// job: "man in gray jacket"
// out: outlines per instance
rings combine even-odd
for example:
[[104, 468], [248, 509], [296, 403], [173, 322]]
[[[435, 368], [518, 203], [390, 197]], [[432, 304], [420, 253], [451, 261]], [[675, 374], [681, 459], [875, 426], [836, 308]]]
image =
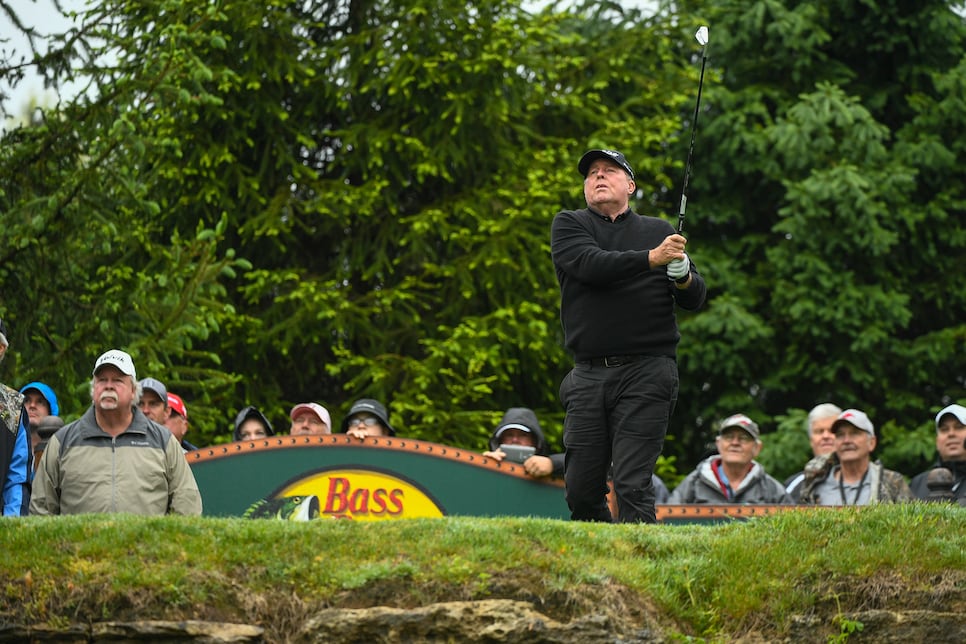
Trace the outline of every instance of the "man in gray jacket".
[[705, 459], [671, 494], [667, 504], [792, 504], [793, 500], [789, 497], [781, 483], [767, 474], [762, 466], [754, 460], [763, 448], [758, 425], [744, 414], [734, 414], [720, 423], [716, 443], [718, 454]]
[[124, 351], [110, 350], [99, 357], [95, 364], [91, 384], [92, 405], [80, 419], [66, 425], [50, 438], [35, 476], [30, 514], [125, 513], [152, 515], [176, 514], [201, 515], [202, 503], [197, 485], [178, 440], [163, 426], [147, 418], [137, 406], [140, 392], [132, 357]]

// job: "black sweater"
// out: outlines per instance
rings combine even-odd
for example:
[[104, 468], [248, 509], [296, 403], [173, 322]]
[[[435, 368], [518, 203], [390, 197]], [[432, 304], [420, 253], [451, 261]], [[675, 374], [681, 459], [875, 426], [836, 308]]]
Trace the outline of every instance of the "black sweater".
[[628, 210], [612, 222], [609, 218], [588, 209], [561, 211], [553, 219], [551, 234], [552, 256], [561, 292], [561, 318], [566, 346], [578, 361], [598, 357], [616, 355], [646, 355], [675, 357], [679, 336], [674, 311], [675, 302], [685, 310], [696, 310], [702, 306], [706, 297], [706, 284], [691, 261], [692, 282], [688, 289], [680, 290], [668, 279], [665, 267], [649, 268], [649, 252], [675, 231], [669, 223], [659, 218], [643, 216]]

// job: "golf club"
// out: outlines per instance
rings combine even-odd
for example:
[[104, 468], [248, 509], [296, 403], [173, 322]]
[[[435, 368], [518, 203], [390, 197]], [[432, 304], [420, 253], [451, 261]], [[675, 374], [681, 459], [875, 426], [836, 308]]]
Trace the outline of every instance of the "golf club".
[[709, 28], [705, 26], [700, 26], [695, 34], [695, 38], [702, 47], [702, 60], [696, 104], [692, 121], [690, 143], [685, 168], [680, 205], [677, 232], [681, 233], [683, 229], [687, 204], [687, 191], [691, 169], [691, 164], [701, 96], [703, 84], [703, 79], [707, 57], [707, 47], [709, 40]]

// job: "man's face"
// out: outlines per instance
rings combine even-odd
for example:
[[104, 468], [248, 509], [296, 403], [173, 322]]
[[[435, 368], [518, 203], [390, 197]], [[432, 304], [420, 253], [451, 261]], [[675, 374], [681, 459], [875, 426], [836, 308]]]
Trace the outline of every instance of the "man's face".
[[723, 463], [738, 466], [747, 466], [760, 452], [762, 445], [758, 442], [747, 432], [741, 429], [733, 427], [724, 430], [716, 439], [716, 445]]
[[536, 447], [535, 439], [533, 435], [529, 432], [514, 428], [506, 430], [500, 434], [499, 440], [501, 444], [520, 445], [525, 446]]
[[936, 448], [942, 461], [966, 461], [966, 448], [963, 447], [966, 440], [966, 426], [962, 423], [952, 414], [946, 414], [941, 418], [937, 429], [936, 442]]
[[317, 435], [330, 433], [330, 428], [313, 412], [307, 409], [303, 409], [297, 413], [291, 424], [290, 435]]
[[41, 420], [49, 416], [51, 412], [48, 401], [37, 390], [31, 389], [25, 393], [24, 407], [27, 411], [30, 423], [33, 428], [36, 428]]
[[629, 201], [629, 197], [636, 186], [632, 178], [615, 162], [605, 159], [596, 159], [590, 166], [584, 181], [584, 194], [587, 204], [599, 210], [615, 209], [619, 211], [626, 209]]
[[142, 392], [142, 396], [139, 405], [142, 412], [150, 419], [160, 424], [165, 424], [171, 412], [170, 409], [157, 393], [151, 389], [147, 389]]
[[183, 439], [188, 429], [188, 422], [184, 417], [174, 411], [170, 411], [167, 421], [164, 423], [171, 433], [176, 437], [179, 442]]
[[105, 411], [126, 410], [132, 406], [135, 394], [135, 387], [131, 377], [124, 374], [118, 369], [112, 365], [106, 365], [101, 368], [94, 377], [93, 400], [96, 410]]
[[814, 456], [818, 456], [828, 454], [835, 451], [835, 434], [831, 432], [831, 428], [836, 419], [835, 415], [830, 417], [819, 419], [814, 421], [811, 426], [811, 430], [810, 441]]
[[835, 436], [835, 449], [840, 463], [855, 463], [870, 460], [870, 455], [876, 445], [876, 438], [867, 432], [843, 421], [838, 427]]

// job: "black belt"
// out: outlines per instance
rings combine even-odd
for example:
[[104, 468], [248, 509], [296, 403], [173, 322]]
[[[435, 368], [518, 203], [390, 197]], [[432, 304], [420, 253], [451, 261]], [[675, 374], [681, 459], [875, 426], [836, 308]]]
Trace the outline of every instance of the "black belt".
[[641, 361], [649, 357], [649, 356], [641, 354], [635, 355], [620, 355], [599, 357], [581, 361], [576, 361], [576, 366], [589, 367], [609, 367], [607, 368], [617, 367]]

